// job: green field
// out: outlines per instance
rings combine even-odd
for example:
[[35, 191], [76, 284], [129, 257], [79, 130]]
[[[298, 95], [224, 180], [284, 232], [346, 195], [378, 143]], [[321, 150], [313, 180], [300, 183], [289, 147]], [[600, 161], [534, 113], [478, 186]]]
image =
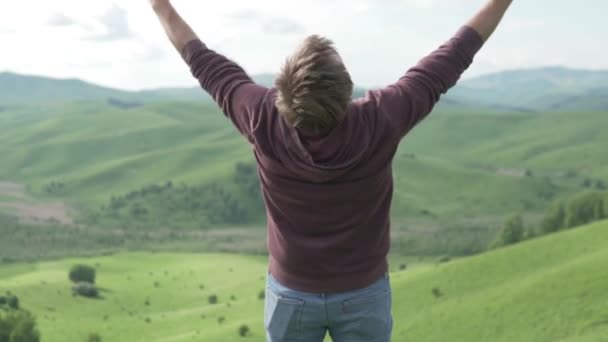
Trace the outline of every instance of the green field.
[[[0, 113], [0, 178], [27, 184], [36, 196], [61, 197], [76, 206], [98, 206], [108, 202], [112, 196], [122, 195], [145, 186], [170, 181], [192, 185], [227, 181], [234, 172], [236, 162], [253, 162], [251, 149], [214, 105], [177, 103], [154, 104], [128, 110], [114, 108], [105, 104], [84, 103], [30, 108], [20, 106]], [[395, 164], [396, 192], [393, 214], [396, 218], [418, 216], [425, 210], [439, 216], [450, 217], [464, 212], [465, 216], [506, 215], [518, 210], [539, 211], [557, 197], [579, 191], [585, 178], [607, 181], [608, 175], [608, 159], [602, 148], [603, 134], [602, 127], [608, 125], [608, 115], [601, 113], [500, 114], [484, 112], [442, 112], [441, 108], [404, 140]], [[501, 173], [501, 169], [532, 172], [530, 177]], [[47, 187], [54, 182], [63, 183], [61, 191], [48, 194]]]
[[[264, 286], [266, 258], [231, 254], [128, 253], [109, 256], [0, 266], [0, 292], [10, 291], [21, 297], [22, 306], [36, 313], [44, 342], [82, 342], [89, 332], [99, 332], [106, 341], [118, 342], [189, 341], [263, 341], [262, 311], [264, 303], [257, 297]], [[405, 271], [391, 273], [394, 292], [394, 341], [605, 341], [608, 336], [608, 275], [605, 271], [608, 260], [608, 221], [526, 242], [515, 246], [476, 256], [439, 264], [426, 261]], [[72, 297], [67, 272], [71, 265], [82, 262], [96, 266], [103, 299], [93, 300]], [[238, 336], [237, 329], [244, 323], [252, 329], [252, 335], [245, 339]], [[219, 305], [207, 304], [207, 297], [212, 294], [219, 296]], [[432, 294], [435, 287], [442, 294], [438, 298]], [[217, 321], [220, 317], [226, 318], [222, 324]]]

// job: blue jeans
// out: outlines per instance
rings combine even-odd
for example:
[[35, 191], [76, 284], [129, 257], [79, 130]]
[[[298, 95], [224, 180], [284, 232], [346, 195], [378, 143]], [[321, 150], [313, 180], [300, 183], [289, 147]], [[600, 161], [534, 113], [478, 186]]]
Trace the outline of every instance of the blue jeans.
[[323, 342], [327, 331], [334, 342], [390, 342], [393, 322], [391, 312], [391, 290], [388, 275], [383, 277], [368, 287], [353, 291], [335, 294], [320, 294], [308, 293], [292, 290], [280, 284], [272, 275], [268, 275], [266, 291], [265, 308], [265, 323], [267, 342], [289, 342], [293, 341], [310, 342]]

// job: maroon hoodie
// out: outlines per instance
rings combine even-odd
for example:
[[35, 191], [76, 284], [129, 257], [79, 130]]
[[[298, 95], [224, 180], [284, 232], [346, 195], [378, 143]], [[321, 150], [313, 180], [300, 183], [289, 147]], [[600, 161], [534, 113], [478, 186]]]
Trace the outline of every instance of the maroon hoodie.
[[211, 94], [227, 116], [252, 145], [258, 167], [267, 214], [270, 260], [269, 271], [278, 281], [295, 290], [318, 293], [331, 293], [347, 291], [368, 286], [387, 272], [387, 255], [390, 243], [390, 210], [393, 191], [392, 160], [402, 138], [429, 113], [442, 94], [452, 87], [472, 62], [474, 56], [483, 44], [481, 36], [471, 28], [465, 26], [450, 40], [420, 62], [395, 83], [385, 88], [368, 92], [367, 97], [352, 101], [344, 118], [327, 136], [309, 136], [290, 126], [275, 106], [277, 91], [255, 84], [242, 68], [225, 57], [209, 49], [199, 40], [190, 41], [183, 51], [183, 57], [204, 90]]

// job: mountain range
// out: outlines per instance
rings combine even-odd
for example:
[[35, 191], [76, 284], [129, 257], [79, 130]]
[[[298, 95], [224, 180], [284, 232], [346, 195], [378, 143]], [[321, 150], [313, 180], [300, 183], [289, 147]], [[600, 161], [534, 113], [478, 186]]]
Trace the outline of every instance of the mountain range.
[[[581, 110], [601, 111], [608, 110], [608, 71], [601, 71], [565, 68], [561, 67], [547, 67], [543, 68], [511, 70], [463, 80], [442, 99], [442, 106], [477, 107], [484, 107], [503, 112], [577, 111]], [[134, 92], [100, 86], [77, 79], [58, 79], [5, 72], [0, 74], [0, 105], [13, 105], [91, 101], [102, 101], [120, 107], [134, 107], [146, 103], [162, 101], [209, 101], [210, 97], [196, 87], [186, 88], [161, 88]], [[255, 81], [266, 86], [272, 86], [274, 78], [271, 74], [253, 75]], [[364, 96], [366, 90], [362, 87], [356, 87], [354, 97]]]

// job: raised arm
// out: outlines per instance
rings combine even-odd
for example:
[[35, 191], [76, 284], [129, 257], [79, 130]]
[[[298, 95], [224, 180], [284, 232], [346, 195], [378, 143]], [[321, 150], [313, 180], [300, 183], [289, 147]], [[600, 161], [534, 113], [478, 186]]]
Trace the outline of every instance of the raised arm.
[[499, 24], [507, 10], [511, 4], [513, 0], [490, 0], [479, 13], [478, 13], [469, 21], [467, 25], [477, 31], [485, 42], [493, 33]]
[[399, 139], [429, 114], [442, 95], [455, 85], [461, 76], [472, 63], [475, 55], [495, 30], [512, 1], [513, 0], [489, 0], [483, 9], [479, 12], [448, 41], [412, 68], [396, 83], [371, 93], [375, 98], [379, 113], [386, 116]]
[[169, 39], [176, 49], [181, 53], [188, 42], [198, 39], [198, 37], [190, 27], [183, 19], [175, 9], [169, 0], [150, 0], [151, 5], [158, 17]]
[[226, 116], [230, 118], [240, 133], [247, 137], [253, 143], [252, 133], [256, 126], [261, 112], [260, 107], [268, 91], [265, 87], [257, 85], [253, 81], [241, 67], [232, 61], [210, 49], [202, 42], [190, 27], [182, 18], [171, 4], [170, 0], [149, 0], [170, 40], [185, 61], [190, 67], [192, 74], [199, 82], [202, 88], [214, 98]]

